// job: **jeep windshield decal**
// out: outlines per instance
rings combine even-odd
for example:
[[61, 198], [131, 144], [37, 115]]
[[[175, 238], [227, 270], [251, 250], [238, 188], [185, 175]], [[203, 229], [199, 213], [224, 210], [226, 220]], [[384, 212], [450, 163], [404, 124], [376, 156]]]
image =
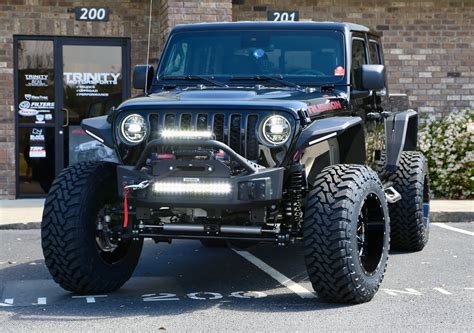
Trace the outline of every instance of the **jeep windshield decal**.
[[158, 71], [158, 80], [200, 80], [209, 82], [209, 78], [213, 80], [212, 84], [216, 85], [216, 81], [223, 84], [231, 84], [238, 78], [244, 77], [253, 80], [265, 80], [270, 83], [287, 86], [333, 84], [343, 83], [346, 76], [341, 69], [345, 69], [345, 46], [343, 33], [339, 31], [325, 30], [269, 30], [253, 30], [201, 31], [190, 31], [178, 32], [172, 35], [162, 57]]

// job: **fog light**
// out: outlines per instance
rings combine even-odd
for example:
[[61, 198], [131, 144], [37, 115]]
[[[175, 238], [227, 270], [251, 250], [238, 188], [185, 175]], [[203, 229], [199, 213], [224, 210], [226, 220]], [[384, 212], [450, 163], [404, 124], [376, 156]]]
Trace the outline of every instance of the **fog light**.
[[166, 194], [191, 194], [198, 195], [196, 194], [219, 195], [226, 195], [230, 193], [232, 189], [230, 183], [224, 183], [226, 182], [218, 183], [209, 183], [191, 182], [187, 183], [183, 182], [155, 182], [153, 185], [153, 191], [157, 193]]
[[180, 130], [170, 130], [166, 129], [161, 132], [161, 136], [166, 139], [210, 139], [213, 137], [213, 133], [210, 131], [202, 131]]

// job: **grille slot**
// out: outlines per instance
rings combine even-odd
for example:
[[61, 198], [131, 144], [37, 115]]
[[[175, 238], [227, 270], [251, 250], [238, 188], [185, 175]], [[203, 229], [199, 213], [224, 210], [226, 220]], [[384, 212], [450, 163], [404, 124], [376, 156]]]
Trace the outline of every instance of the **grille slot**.
[[176, 116], [177, 115], [168, 113], [165, 117], [165, 128], [175, 128], [176, 124]]
[[182, 114], [181, 117], [181, 121], [180, 128], [183, 130], [191, 130], [191, 118], [192, 120], [191, 114]]
[[217, 141], [224, 142], [224, 115], [222, 114], [216, 114], [214, 116], [213, 131]]
[[229, 146], [234, 149], [237, 153], [241, 154], [242, 153], [241, 148], [241, 140], [240, 130], [241, 116], [239, 115], [232, 115], [230, 119], [230, 127], [229, 142]]
[[150, 124], [150, 135], [149, 140], [153, 140], [158, 138], [159, 136], [159, 115], [157, 114], [150, 114], [149, 120]]
[[258, 115], [249, 115], [247, 120], [246, 133], [247, 140], [246, 141], [246, 154], [247, 159], [252, 160], [258, 160], [259, 150], [257, 135]]
[[197, 124], [196, 126], [198, 130], [207, 130], [208, 128], [208, 115], [206, 114], [199, 114], [197, 118]]

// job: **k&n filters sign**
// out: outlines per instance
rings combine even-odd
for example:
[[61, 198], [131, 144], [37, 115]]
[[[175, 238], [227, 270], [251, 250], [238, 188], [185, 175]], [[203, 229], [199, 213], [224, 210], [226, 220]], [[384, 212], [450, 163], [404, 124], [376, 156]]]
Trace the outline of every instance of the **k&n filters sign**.
[[121, 73], [103, 72], [98, 72], [94, 73], [88, 72], [64, 72], [64, 81], [66, 85], [75, 90], [75, 95], [79, 97], [89, 96], [92, 97], [108, 97], [110, 92], [110, 88], [119, 85], [121, 78]]

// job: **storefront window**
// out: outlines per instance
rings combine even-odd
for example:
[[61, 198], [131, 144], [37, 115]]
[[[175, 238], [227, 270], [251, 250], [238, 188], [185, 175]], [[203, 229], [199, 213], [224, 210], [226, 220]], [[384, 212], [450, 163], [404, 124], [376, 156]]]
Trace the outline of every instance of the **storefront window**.
[[54, 53], [53, 41], [35, 40], [22, 40], [18, 42], [18, 106], [19, 123], [34, 124], [38, 125], [54, 123], [54, 109], [55, 105], [54, 94]]
[[19, 167], [20, 193], [37, 194], [43, 194], [48, 192], [55, 175], [54, 140], [54, 127], [23, 127], [19, 129]]

